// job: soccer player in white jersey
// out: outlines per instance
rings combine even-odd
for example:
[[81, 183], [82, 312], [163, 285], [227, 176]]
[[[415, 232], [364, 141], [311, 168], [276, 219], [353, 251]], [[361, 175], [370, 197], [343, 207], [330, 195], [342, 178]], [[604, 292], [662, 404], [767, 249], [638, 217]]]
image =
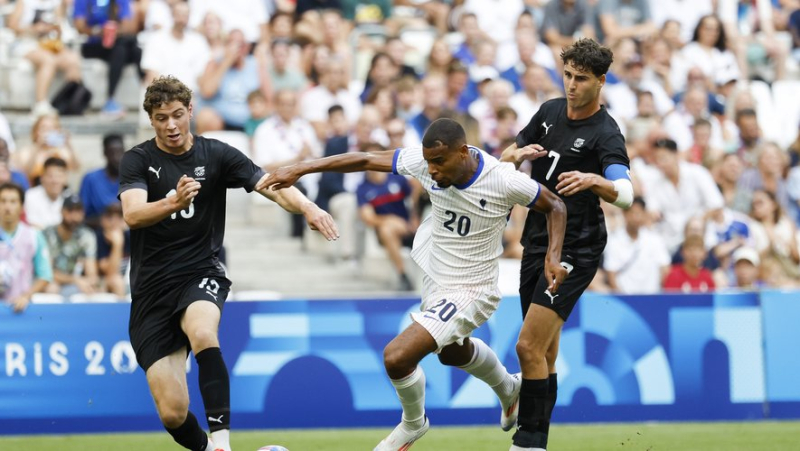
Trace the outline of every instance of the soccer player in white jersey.
[[568, 273], [560, 264], [567, 209], [557, 196], [517, 170], [513, 164], [502, 163], [482, 150], [467, 145], [464, 129], [452, 119], [437, 119], [426, 130], [421, 146], [377, 152], [350, 153], [304, 162], [281, 168], [260, 180], [256, 188], [282, 189], [292, 185], [304, 174], [324, 171], [351, 172], [368, 170], [399, 173], [417, 178], [429, 193], [433, 212], [424, 220], [415, 237], [412, 256], [424, 272], [421, 309], [412, 314], [413, 323], [389, 343], [384, 350], [384, 365], [403, 407], [402, 421], [374, 450], [406, 450], [429, 430], [429, 422], [424, 409], [425, 377], [419, 362], [431, 352], [436, 352], [441, 363], [458, 367], [488, 384], [499, 397], [502, 406], [501, 427], [507, 431], [515, 426], [520, 383], [518, 375], [510, 375], [492, 350], [481, 340], [470, 337], [471, 333], [488, 319], [496, 309], [501, 298], [497, 285], [499, 269], [497, 260], [502, 251], [501, 240], [509, 211], [516, 204], [528, 206], [547, 216], [547, 229], [550, 238], [545, 270], [553, 293]]

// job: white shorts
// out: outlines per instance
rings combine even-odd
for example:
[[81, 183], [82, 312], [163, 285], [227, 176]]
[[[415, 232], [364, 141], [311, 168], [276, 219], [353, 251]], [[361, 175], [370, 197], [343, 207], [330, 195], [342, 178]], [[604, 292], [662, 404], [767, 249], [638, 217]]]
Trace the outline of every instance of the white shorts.
[[494, 313], [498, 306], [501, 299], [500, 292], [496, 286], [488, 287], [466, 287], [459, 289], [441, 287], [424, 274], [423, 279], [422, 299], [420, 311], [411, 314], [412, 319], [426, 329], [435, 340], [438, 346], [435, 353], [439, 353], [444, 347], [454, 343], [463, 344], [464, 339], [468, 337]]

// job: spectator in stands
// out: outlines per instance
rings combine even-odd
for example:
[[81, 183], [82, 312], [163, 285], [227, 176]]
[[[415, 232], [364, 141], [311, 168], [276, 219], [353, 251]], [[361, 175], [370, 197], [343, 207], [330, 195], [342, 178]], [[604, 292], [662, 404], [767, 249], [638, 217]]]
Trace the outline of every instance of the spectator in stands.
[[497, 132], [498, 121], [497, 112], [502, 108], [509, 107], [509, 101], [514, 92], [512, 84], [506, 80], [502, 79], [497, 79], [492, 81], [488, 82], [484, 90], [485, 97], [479, 98], [471, 104], [468, 110], [471, 116], [478, 120], [480, 131], [480, 142], [484, 148], [497, 149], [500, 143], [498, 139]]
[[496, 52], [497, 60], [492, 62], [499, 68], [506, 68], [514, 64], [517, 53], [514, 48], [516, 27], [511, 24], [517, 24], [525, 8], [524, 0], [497, 0], [489, 2], [482, 0], [465, 0], [462, 7], [465, 12], [473, 13], [477, 19], [477, 23], [483, 34], [491, 39], [496, 45]]
[[16, 0], [13, 11], [8, 18], [7, 25], [17, 36], [12, 46], [13, 55], [29, 60], [33, 64], [35, 72], [35, 104], [32, 111], [35, 116], [51, 112], [53, 108], [47, 98], [49, 89], [58, 70], [63, 71], [67, 82], [80, 84], [82, 79], [80, 56], [62, 42], [61, 24], [65, 7], [60, 0], [45, 2], [33, 0]]
[[42, 292], [53, 277], [48, 247], [41, 233], [21, 221], [24, 198], [24, 192], [18, 185], [8, 182], [0, 184], [0, 303], [10, 304], [17, 313], [24, 310], [35, 293]]
[[269, 35], [268, 24], [268, 18], [265, 2], [248, 0], [228, 0], [224, 1], [214, 0], [189, 0], [190, 11], [189, 24], [190, 28], [195, 29], [202, 23], [207, 14], [211, 12], [221, 18], [223, 30], [229, 33], [234, 30], [240, 30], [243, 40], [248, 44], [248, 52], [251, 45], [267, 41]]
[[[446, 98], [445, 105], [447, 109], [463, 113], [466, 113], [472, 100], [471, 95], [467, 91], [470, 81], [468, 68], [460, 60], [453, 60], [447, 69], [446, 76]], [[434, 75], [437, 73], [433, 72], [429, 75]]]
[[202, 107], [197, 115], [196, 123], [198, 135], [208, 131], [223, 130], [243, 131], [245, 123], [250, 116], [246, 96], [255, 89], [260, 89], [270, 103], [272, 95], [271, 87], [267, 74], [267, 64], [258, 62], [254, 56], [249, 54], [250, 46], [240, 30], [234, 30], [229, 33], [224, 56], [220, 59], [210, 61], [199, 79], [199, 87], [200, 99], [194, 100]]
[[[364, 180], [358, 187], [356, 191], [360, 219], [369, 228], [374, 230], [380, 244], [384, 247], [391, 262], [397, 272], [399, 279], [399, 291], [413, 291], [413, 285], [406, 274], [404, 262], [401, 250], [403, 246], [411, 247], [415, 230], [419, 223], [418, 219], [412, 221], [411, 214], [416, 209], [409, 210], [406, 204], [411, 195], [411, 186], [406, 178], [401, 175], [372, 171], [366, 171]], [[366, 151], [383, 150], [382, 146], [372, 143], [364, 147]]]
[[0, 139], [4, 140], [7, 145], [9, 151], [13, 153], [16, 149], [15, 141], [10, 128], [8, 121], [5, 116], [0, 111]]
[[[355, 262], [357, 256], [356, 229], [357, 207], [356, 190], [363, 180], [363, 173], [353, 173], [345, 174], [329, 172], [321, 173], [318, 195], [315, 201], [320, 207], [330, 212], [340, 229], [340, 238], [338, 242], [338, 257], [344, 261]], [[380, 114], [374, 106], [365, 106], [352, 132], [345, 136], [335, 136], [327, 140], [324, 151], [324, 156], [331, 156], [351, 152], [360, 152], [367, 145], [373, 142], [381, 123]]]
[[384, 52], [388, 54], [392, 59], [394, 63], [398, 68], [399, 72], [396, 78], [399, 78], [408, 76], [418, 78], [419, 76], [413, 67], [405, 63], [406, 59], [407, 46], [399, 36], [394, 35], [389, 37], [388, 37], [384, 46]]
[[79, 193], [85, 208], [86, 224], [92, 227], [97, 227], [100, 216], [107, 206], [118, 203], [117, 197], [119, 186], [119, 175], [121, 159], [126, 149], [121, 135], [114, 133], [104, 135], [102, 143], [105, 162], [105, 167], [87, 173], [82, 180]]
[[227, 35], [222, 26], [222, 19], [216, 14], [212, 12], [207, 12], [202, 21], [201, 25], [197, 29], [204, 37], [209, 47], [210, 55], [210, 60], [219, 60], [223, 58], [225, 54]]
[[291, 41], [284, 38], [273, 39], [271, 46], [271, 63], [269, 69], [273, 91], [286, 90], [290, 90], [299, 92], [305, 89], [309, 83], [301, 69], [294, 65], [290, 65]]
[[534, 64], [527, 66], [520, 80], [522, 88], [522, 90], [514, 94], [509, 100], [509, 104], [517, 113], [522, 120], [526, 121], [534, 115], [545, 101], [562, 96], [561, 92], [555, 85], [545, 69], [540, 66]]
[[[719, 9], [719, 17], [731, 35], [732, 45], [738, 57], [740, 69], [744, 72], [769, 81], [782, 80], [786, 75], [786, 59], [789, 52], [788, 43], [781, 39], [777, 39], [775, 26], [777, 22], [774, 14], [776, 3], [770, 0], [755, 0], [735, 2], [720, 2]], [[795, 9], [798, 5], [794, 0], [790, 0]]]
[[161, 75], [172, 75], [184, 81], [189, 88], [196, 92], [198, 88], [198, 79], [203, 73], [211, 57], [211, 52], [205, 38], [193, 30], [187, 28], [190, 14], [188, 2], [178, 1], [171, 4], [173, 23], [171, 28], [162, 30], [155, 33], [149, 38], [143, 50], [141, 66], [145, 73], [145, 85], [149, 85], [155, 78]]
[[684, 154], [688, 162], [702, 165], [708, 169], [712, 168], [715, 162], [719, 160], [723, 155], [724, 151], [720, 148], [715, 148], [711, 146], [710, 141], [712, 130], [712, 125], [707, 119], [697, 119], [691, 127], [692, 137], [692, 145]]
[[[671, 21], [677, 23], [676, 27], [679, 31], [680, 40], [685, 43], [691, 40], [693, 30], [702, 17], [713, 13], [717, 3], [723, 3], [711, 0], [659, 0], [657, 1], [649, 1], [654, 22], [657, 27], [663, 27], [667, 22]], [[728, 3], [735, 3], [739, 0], [734, 0]]]
[[703, 262], [706, 258], [707, 253], [702, 236], [698, 235], [688, 235], [683, 242], [681, 253], [683, 258], [683, 263], [673, 265], [664, 280], [663, 287], [665, 291], [680, 291], [685, 293], [694, 292], [707, 292], [715, 290], [715, 283], [711, 271], [703, 266]]
[[618, 229], [610, 234], [604, 256], [603, 267], [606, 272], [610, 288], [617, 292], [628, 294], [647, 294], [658, 293], [662, 286], [662, 282], [670, 269], [671, 257], [661, 237], [647, 227], [648, 219], [644, 198], [636, 197], [629, 209], [624, 211], [625, 227]]
[[333, 58], [324, 67], [320, 77], [320, 84], [302, 94], [300, 111], [302, 116], [312, 124], [317, 132], [318, 136], [323, 139], [326, 135], [325, 128], [327, 119], [325, 114], [330, 107], [337, 104], [343, 107], [347, 119], [350, 124], [355, 124], [360, 114], [361, 106], [358, 97], [348, 91], [347, 86], [346, 72], [343, 63]]
[[340, 105], [333, 105], [328, 110], [328, 135], [326, 141], [328, 141], [336, 137], [346, 137], [350, 132], [352, 127], [349, 125], [343, 109]]
[[[475, 13], [469, 11], [465, 11], [459, 16], [457, 31], [460, 36], [463, 36], [463, 41], [453, 53], [454, 58], [458, 59], [465, 65], [470, 65], [475, 61], [475, 57], [473, 53], [473, 48], [477, 45], [479, 41], [487, 39], [488, 35], [482, 31], [478, 24], [478, 20]], [[507, 28], [510, 24], [504, 24]]]
[[399, 76], [399, 67], [387, 53], [379, 52], [374, 54], [366, 77], [364, 88], [360, 96], [361, 103], [365, 103], [372, 89], [379, 89], [391, 87], [392, 82]]
[[248, 108], [250, 116], [245, 123], [244, 127], [244, 131], [249, 137], [253, 137], [258, 126], [270, 116], [270, 106], [266, 98], [260, 88], [249, 92], [247, 99]]
[[[317, 28], [322, 30], [322, 35], [321, 44], [329, 50], [331, 59], [332, 58], [343, 62], [345, 71], [345, 79], [350, 81], [353, 77], [351, 71], [353, 64], [353, 56], [350, 45], [348, 41], [348, 33], [350, 28], [342, 16], [342, 11], [328, 8], [321, 12], [321, 27]], [[353, 0], [342, 0], [343, 8], [346, 12], [348, 2], [353, 2]], [[369, 5], [368, 9], [374, 5]]]
[[425, 75], [432, 74], [447, 75], [450, 65], [454, 60], [447, 41], [444, 37], [438, 37], [432, 44], [426, 61], [425, 70]]
[[98, 275], [102, 286], [106, 291], [114, 294], [121, 298], [125, 296], [129, 290], [128, 282], [126, 275], [130, 261], [130, 232], [123, 219], [122, 210], [120, 203], [113, 203], [106, 206], [100, 217], [99, 227], [96, 231]]
[[599, 25], [596, 30], [599, 39], [607, 45], [613, 47], [617, 41], [627, 38], [631, 38], [642, 41], [656, 34], [658, 30], [652, 19], [649, 2], [645, 0], [599, 0], [596, 8]]
[[673, 51], [668, 42], [664, 39], [659, 37], [654, 39], [644, 46], [643, 58], [645, 65], [643, 70], [642, 79], [651, 82], [659, 84], [664, 91], [670, 96], [674, 96], [676, 88], [681, 88], [685, 82], [679, 79], [685, 75], [679, 67], [679, 58]]
[[422, 79], [421, 83], [423, 94], [423, 110], [409, 121], [416, 132], [418, 136], [423, 136], [426, 129], [434, 120], [439, 118], [444, 108], [447, 94], [445, 78], [439, 75], [431, 74]]
[[675, 142], [667, 138], [655, 142], [655, 164], [658, 169], [649, 179], [644, 181], [647, 206], [655, 215], [658, 220], [656, 227], [671, 251], [675, 250], [683, 239], [683, 229], [690, 217], [704, 215], [710, 211], [724, 207], [723, 199], [708, 170], [701, 166], [681, 160]]
[[791, 54], [794, 59], [796, 63], [800, 63], [800, 9], [797, 9], [793, 12], [792, 12], [789, 18], [787, 26], [787, 31], [791, 34], [792, 38], [792, 47]]
[[736, 69], [742, 70], [738, 65], [735, 55], [728, 48], [725, 30], [717, 15], [706, 15], [698, 23], [691, 40], [681, 51], [681, 56], [687, 69], [695, 67], [699, 67], [709, 80], [714, 80], [715, 74], [723, 71], [733, 73], [739, 78]]
[[677, 52], [683, 48], [686, 42], [682, 37], [683, 30], [681, 24], [677, 20], [669, 19], [664, 22], [659, 31], [659, 37], [669, 44], [669, 46], [673, 53]]
[[542, 38], [546, 44], [550, 46], [555, 56], [560, 54], [562, 48], [571, 45], [575, 40], [577, 36], [595, 38], [595, 32], [592, 19], [592, 9], [587, 0], [551, 0], [544, 6], [544, 18], [541, 28]]
[[378, 109], [381, 115], [381, 128], [385, 129], [386, 123], [397, 115], [396, 110], [396, 103], [394, 93], [393, 85], [385, 87], [372, 89], [365, 101], [365, 105], [373, 105]]
[[493, 155], [499, 159], [503, 150], [513, 143], [516, 136], [524, 126], [520, 124], [519, 116], [513, 108], [509, 106], [501, 106], [495, 110], [496, 122], [495, 127], [492, 133], [493, 140], [489, 142], [484, 146], [484, 150]]
[[10, 151], [4, 138], [0, 138], [0, 163], [4, 164], [7, 171], [9, 171], [9, 181], [13, 182], [20, 186], [25, 191], [27, 191], [29, 187], [29, 183], [27, 175], [12, 168], [11, 163]]
[[735, 112], [735, 124], [739, 131], [738, 144], [736, 148], [736, 152], [740, 157], [747, 167], [753, 167], [757, 164], [758, 154], [758, 148], [760, 147], [762, 134], [758, 121], [757, 114], [755, 110], [751, 108], [745, 108]]
[[651, 93], [656, 111], [659, 116], [663, 116], [672, 111], [674, 107], [674, 102], [664, 90], [660, 84], [644, 79], [643, 74], [644, 62], [636, 55], [623, 65], [623, 70], [617, 74], [622, 82], [605, 87], [605, 97], [612, 114], [624, 120], [632, 119], [637, 113], [637, 93], [643, 91]]
[[25, 201], [24, 208], [28, 224], [40, 230], [59, 224], [62, 220], [62, 212], [63, 196], [67, 187], [67, 166], [65, 161], [56, 157], [51, 157], [45, 161], [40, 185], [28, 190]]
[[739, 179], [737, 185], [737, 191], [734, 203], [734, 208], [748, 214], [752, 201], [753, 195], [756, 190], [763, 190], [768, 192], [777, 199], [782, 209], [788, 213], [790, 217], [796, 217], [796, 211], [789, 195], [786, 181], [784, 177], [788, 168], [788, 155], [773, 142], [764, 142], [758, 148], [756, 166], [745, 170]]
[[[282, 90], [275, 94], [276, 113], [267, 119], [256, 129], [253, 142], [252, 160], [267, 172], [274, 172], [277, 168], [300, 162], [312, 158], [319, 158], [322, 154], [322, 147], [311, 124], [298, 114], [297, 95], [294, 91]], [[314, 177], [300, 181], [298, 188], [302, 187], [304, 192], [311, 198], [316, 198], [316, 183], [319, 177]], [[302, 219], [301, 214], [296, 216]]]
[[698, 119], [704, 119], [710, 122], [712, 127], [710, 141], [711, 146], [717, 148], [724, 148], [724, 142], [722, 126], [717, 118], [711, 115], [708, 108], [708, 93], [702, 86], [694, 85], [689, 88], [681, 101], [677, 104], [675, 109], [664, 118], [663, 124], [670, 136], [677, 144], [680, 152], [686, 152], [692, 146], [692, 136], [691, 127]]
[[46, 228], [43, 233], [53, 260], [53, 281], [47, 286], [47, 292], [67, 296], [80, 293], [89, 294], [96, 292], [98, 283], [98, 276], [96, 256], [97, 244], [95, 234], [83, 224], [84, 216], [83, 204], [77, 195], [72, 195], [64, 199], [62, 210], [62, 223]]
[[527, 68], [532, 65], [537, 65], [546, 69], [553, 78], [557, 78], [555, 73], [556, 63], [551, 50], [543, 43], [538, 40], [534, 29], [533, 32], [526, 30], [517, 30], [515, 37], [515, 49], [517, 53], [516, 57], [512, 65], [501, 71], [500, 77], [507, 80], [513, 84], [515, 93], [522, 89], [521, 80]]
[[119, 117], [125, 114], [123, 106], [116, 101], [115, 94], [125, 66], [131, 64], [136, 66], [138, 71], [142, 53], [136, 38], [137, 29], [133, 19], [130, 0], [118, 0], [111, 2], [104, 0], [74, 0], [74, 23], [77, 30], [86, 37], [86, 41], [82, 45], [82, 54], [84, 58], [105, 60], [108, 65], [108, 74], [107, 101], [102, 110], [104, 114], [115, 117]]
[[740, 157], [734, 153], [727, 153], [719, 160], [716, 163], [712, 173], [716, 183], [722, 194], [726, 207], [733, 208], [736, 197], [737, 188], [739, 179], [744, 171], [744, 167]]
[[761, 255], [768, 255], [777, 259], [780, 263], [779, 267], [784, 274], [790, 278], [796, 279], [800, 277], [800, 248], [798, 248], [798, 229], [795, 223], [785, 213], [773, 194], [763, 190], [758, 189], [753, 192], [751, 216], [756, 222], [751, 227], [756, 248]]
[[757, 251], [750, 247], [742, 247], [733, 252], [733, 270], [734, 276], [732, 280], [731, 287], [737, 288], [743, 290], [758, 290], [764, 286], [763, 282], [759, 279], [759, 269], [761, 264], [759, 255]]
[[32, 185], [36, 185], [43, 170], [44, 161], [52, 157], [57, 157], [65, 161], [69, 170], [73, 171], [78, 169], [78, 162], [70, 143], [69, 134], [61, 127], [59, 118], [57, 114], [49, 114], [38, 117], [31, 128], [31, 143], [12, 154], [12, 165], [26, 173]]
[[[448, 33], [448, 21], [451, 11], [451, 6], [452, 2], [449, 0], [393, 0], [394, 7], [393, 12], [395, 18], [402, 13], [400, 8], [407, 8], [414, 17], [419, 17], [437, 29], [438, 33], [443, 34]], [[414, 27], [413, 20], [407, 22], [409, 26]], [[423, 21], [422, 27], [427, 26]]]

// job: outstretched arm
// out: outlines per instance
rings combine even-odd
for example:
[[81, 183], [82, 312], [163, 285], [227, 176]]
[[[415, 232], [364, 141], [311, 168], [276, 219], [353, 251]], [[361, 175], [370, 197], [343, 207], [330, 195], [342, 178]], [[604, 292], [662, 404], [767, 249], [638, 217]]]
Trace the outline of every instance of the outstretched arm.
[[265, 197], [275, 202], [288, 212], [296, 214], [303, 214], [312, 230], [317, 230], [328, 240], [336, 240], [339, 236], [338, 229], [331, 215], [325, 211], [321, 209], [296, 188], [290, 187], [279, 191], [275, 191], [268, 188], [257, 189], [258, 192]]
[[545, 215], [547, 223], [549, 243], [545, 265], [545, 275], [549, 283], [548, 290], [554, 294], [560, 285], [567, 276], [569, 272], [561, 264], [561, 254], [565, 235], [567, 219], [567, 210], [565, 204], [560, 198], [545, 187], [540, 185], [540, 193], [535, 202], [531, 207], [536, 211]]
[[345, 173], [369, 170], [384, 172], [391, 172], [393, 159], [395, 151], [391, 150], [373, 152], [361, 152], [347, 153], [319, 159], [309, 160], [281, 168], [270, 174], [265, 175], [256, 185], [258, 191], [268, 188], [275, 190], [283, 189], [292, 186], [302, 176], [310, 173], [325, 172], [336, 172]]
[[587, 189], [591, 190], [595, 194], [607, 202], [624, 209], [629, 208], [633, 200], [633, 187], [630, 178], [629, 168], [620, 164], [612, 164], [605, 170], [605, 177], [597, 174], [572, 171], [560, 174], [558, 178], [559, 182], [556, 188], [562, 196], [571, 196]]

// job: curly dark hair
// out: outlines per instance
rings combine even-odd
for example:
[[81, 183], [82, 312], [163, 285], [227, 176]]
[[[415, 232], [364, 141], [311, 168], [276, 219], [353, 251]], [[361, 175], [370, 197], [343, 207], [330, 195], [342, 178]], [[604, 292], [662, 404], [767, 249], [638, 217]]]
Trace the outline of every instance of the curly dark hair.
[[188, 108], [191, 102], [192, 96], [192, 91], [187, 86], [174, 76], [160, 76], [153, 81], [147, 88], [143, 105], [144, 110], [147, 112], [148, 116], [152, 116], [153, 110], [163, 105], [176, 100], [179, 101]]
[[597, 77], [606, 74], [613, 60], [613, 53], [608, 47], [604, 46], [589, 38], [583, 38], [562, 50], [560, 56], [564, 65], [570, 64], [580, 71], [589, 71]]

